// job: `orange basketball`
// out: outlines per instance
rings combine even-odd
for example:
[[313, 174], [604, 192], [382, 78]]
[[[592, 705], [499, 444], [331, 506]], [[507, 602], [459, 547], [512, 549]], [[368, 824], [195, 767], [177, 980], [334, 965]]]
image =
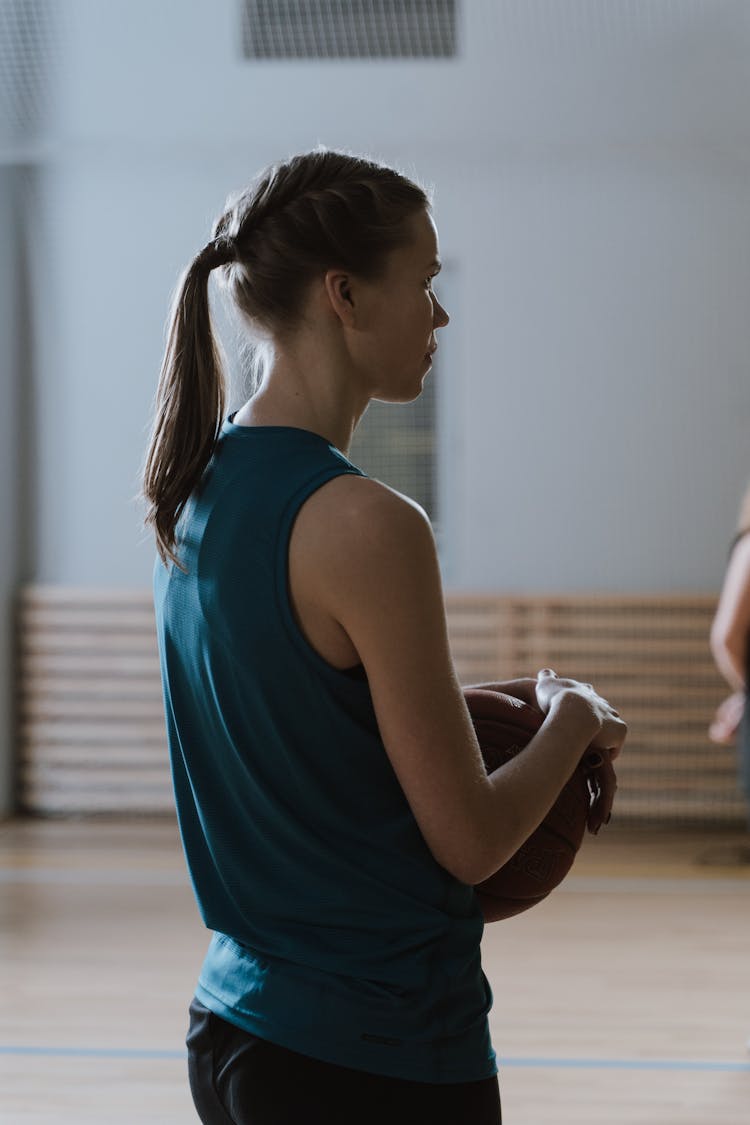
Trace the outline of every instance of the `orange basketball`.
[[[585, 754], [542, 823], [503, 867], [475, 888], [486, 922], [513, 916], [539, 903], [559, 885], [571, 869], [587, 828], [597, 832], [600, 822], [596, 806], [606, 804], [606, 818], [614, 792], [614, 772], [608, 755], [593, 751]], [[483, 689], [465, 689], [465, 695], [488, 774], [520, 753], [542, 724], [544, 715], [524, 702], [502, 693]]]

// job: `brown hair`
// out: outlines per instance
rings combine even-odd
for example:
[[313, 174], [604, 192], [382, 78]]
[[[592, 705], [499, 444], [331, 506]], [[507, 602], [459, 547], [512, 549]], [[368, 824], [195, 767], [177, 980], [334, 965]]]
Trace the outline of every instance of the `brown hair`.
[[166, 348], [158, 386], [153, 429], [143, 476], [143, 491], [148, 504], [146, 523], [153, 527], [160, 559], [179, 563], [176, 552], [176, 525], [185, 502], [198, 484], [212, 454], [225, 409], [225, 387], [222, 360], [211, 326], [208, 295], [209, 273], [221, 266], [229, 296], [252, 332], [277, 334], [296, 326], [310, 282], [333, 266], [372, 280], [384, 270], [388, 253], [409, 241], [409, 221], [420, 210], [430, 208], [430, 199], [422, 188], [393, 169], [367, 159], [320, 148], [265, 169], [248, 188], [229, 201], [223, 214], [214, 223], [211, 242], [197, 254], [178, 282], [169, 319]]

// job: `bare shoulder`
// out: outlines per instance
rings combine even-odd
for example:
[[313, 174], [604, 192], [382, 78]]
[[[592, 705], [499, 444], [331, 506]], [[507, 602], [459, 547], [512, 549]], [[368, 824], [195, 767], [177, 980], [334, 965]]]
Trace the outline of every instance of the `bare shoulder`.
[[750, 530], [739, 536], [733, 548], [730, 558], [730, 566], [733, 565], [740, 571], [750, 572]]
[[312, 495], [311, 501], [322, 509], [328, 506], [336, 510], [340, 515], [345, 513], [353, 518], [360, 516], [385, 520], [392, 518], [418, 519], [424, 523], [427, 519], [426, 514], [418, 503], [387, 485], [375, 479], [351, 473], [344, 473], [334, 478]]
[[352, 474], [341, 474], [319, 489], [306, 501], [297, 518], [297, 532], [311, 547], [328, 554], [337, 556], [343, 551], [349, 566], [360, 556], [381, 558], [391, 552], [434, 552], [434, 537], [428, 517], [419, 504], [377, 480]]
[[367, 664], [368, 642], [387, 618], [391, 634], [421, 611], [421, 617], [430, 621], [432, 630], [440, 629], [444, 614], [440, 572], [436, 546], [428, 518], [419, 505], [378, 481], [347, 473], [328, 482], [310, 496], [298, 513], [289, 545], [289, 584], [293, 603], [310, 639], [320, 648], [333, 637], [328, 659], [339, 653], [342, 664], [349, 658]]

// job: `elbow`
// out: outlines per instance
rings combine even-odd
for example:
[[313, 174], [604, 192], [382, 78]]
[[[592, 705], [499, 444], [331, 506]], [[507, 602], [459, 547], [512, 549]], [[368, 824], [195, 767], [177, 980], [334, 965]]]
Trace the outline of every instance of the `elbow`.
[[480, 882], [485, 876], [481, 873], [484, 869], [481, 863], [477, 862], [477, 857], [467, 850], [462, 850], [461, 854], [438, 854], [433, 850], [433, 855], [437, 862], [454, 878], [460, 882], [473, 886]]
[[454, 864], [446, 868], [456, 879], [471, 886], [477, 886], [495, 874], [511, 859], [516, 849], [512, 849], [499, 855], [495, 852], [484, 856], [479, 855], [464, 863]]
[[454, 878], [460, 882], [473, 887], [478, 885], [495, 873], [497, 866], [488, 871], [487, 866], [474, 863], [462, 863], [458, 864], [454, 863], [449, 866], [445, 864], [442, 865]]
[[477, 886], [497, 873], [513, 856], [524, 841], [520, 837], [512, 843], [506, 842], [491, 849], [485, 849], [484, 853], [476, 856], [470, 870], [466, 873], [471, 877], [464, 880], [473, 886]]
[[444, 869], [455, 879], [460, 882], [470, 886], [475, 886], [482, 880], [477, 880], [474, 875], [474, 870], [471, 866], [460, 864], [451, 864], [450, 866], [443, 864]]
[[709, 641], [710, 645], [710, 650], [715, 661], [719, 662], [726, 652], [726, 629], [716, 622], [714, 622], [711, 629]]
[[714, 660], [721, 665], [728, 659], [733, 663], [740, 664], [744, 661], [744, 654], [745, 638], [739, 634], [736, 629], [732, 629], [719, 622], [715, 622], [710, 632], [710, 647]]
[[471, 886], [476, 886], [496, 873], [513, 855], [523, 843], [523, 837], [520, 831], [516, 832], [511, 825], [507, 825], [502, 839], [498, 839], [498, 833], [490, 831], [472, 834], [463, 838], [462, 846], [440, 856], [433, 852], [438, 862], [456, 879]]

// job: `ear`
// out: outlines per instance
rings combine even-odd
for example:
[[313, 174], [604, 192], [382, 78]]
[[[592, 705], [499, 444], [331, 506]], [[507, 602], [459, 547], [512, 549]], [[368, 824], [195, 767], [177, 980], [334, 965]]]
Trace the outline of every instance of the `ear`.
[[355, 303], [353, 291], [354, 287], [351, 274], [339, 270], [331, 269], [326, 272], [324, 279], [324, 285], [326, 294], [331, 307], [336, 315], [346, 327], [353, 327], [355, 323]]

